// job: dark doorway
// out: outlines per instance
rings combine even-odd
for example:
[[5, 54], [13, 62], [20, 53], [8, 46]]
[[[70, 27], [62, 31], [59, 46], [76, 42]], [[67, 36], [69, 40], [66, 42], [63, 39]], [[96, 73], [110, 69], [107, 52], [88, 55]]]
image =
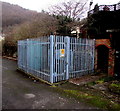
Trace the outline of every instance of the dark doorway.
[[108, 60], [109, 54], [109, 50], [106, 46], [102, 45], [100, 46], [98, 46], [97, 49], [97, 68], [100, 72], [107, 73], [108, 73]]

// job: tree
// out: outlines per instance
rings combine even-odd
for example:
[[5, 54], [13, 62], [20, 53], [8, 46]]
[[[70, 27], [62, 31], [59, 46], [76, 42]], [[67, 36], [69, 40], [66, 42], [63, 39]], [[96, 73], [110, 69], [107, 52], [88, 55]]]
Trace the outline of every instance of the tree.
[[69, 18], [72, 18], [74, 20], [78, 19], [85, 13], [86, 9], [86, 4], [88, 0], [82, 0], [84, 1], [80, 0], [78, 1], [74, 0], [70, 0], [70, 1], [59, 3], [61, 4], [57, 5], [59, 4], [51, 6], [49, 9], [50, 10], [49, 13], [54, 15], [58, 15], [65, 16]]
[[3, 53], [7, 55], [11, 56], [16, 52], [17, 46], [17, 41], [20, 40], [30, 38], [36, 38], [38, 37], [50, 35], [51, 33], [56, 31], [57, 20], [53, 17], [49, 15], [46, 13], [40, 13], [42, 14], [38, 14], [35, 18], [34, 16], [34, 20], [28, 21], [25, 22], [21, 24], [17, 24], [13, 26], [10, 26], [6, 29], [5, 34], [6, 35], [5, 38], [5, 43], [3, 49]]
[[6, 27], [11, 26], [18, 24], [20, 24], [26, 21], [30, 21], [32, 19], [34, 19], [32, 18], [38, 14], [38, 13], [34, 11], [26, 9], [23, 8], [17, 5], [9, 4], [11, 3], [1, 2], [2, 4], [2, 11], [1, 9], [2, 13], [2, 29], [3, 31]]
[[[35, 38], [43, 36], [50, 35], [51, 33], [56, 31], [57, 29], [57, 20], [53, 17], [49, 15], [46, 13], [40, 13], [42, 14], [38, 14], [35, 18], [34, 16], [34, 20], [28, 21], [23, 23], [19, 25], [16, 25], [11, 28], [9, 32], [11, 33], [9, 33], [7, 32], [6, 40], [10, 41], [12, 40], [13, 43], [16, 43], [17, 39], [18, 40], [29, 38]], [[11, 37], [12, 39], [10, 39]]]

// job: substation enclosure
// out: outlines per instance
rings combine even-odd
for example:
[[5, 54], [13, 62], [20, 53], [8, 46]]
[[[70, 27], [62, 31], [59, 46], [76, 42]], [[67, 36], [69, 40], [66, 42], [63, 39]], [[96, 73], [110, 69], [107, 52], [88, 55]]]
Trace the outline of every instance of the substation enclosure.
[[67, 80], [70, 78], [76, 78], [86, 74], [93, 73], [94, 71], [94, 56], [95, 44], [95, 40], [93, 39], [79, 38], [64, 36], [58, 36], [50, 35], [52, 36], [30, 39], [22, 40], [18, 41], [18, 68], [26, 73], [31, 74], [38, 78], [42, 79], [48, 82], [53, 83], [58, 82], [63, 80]]

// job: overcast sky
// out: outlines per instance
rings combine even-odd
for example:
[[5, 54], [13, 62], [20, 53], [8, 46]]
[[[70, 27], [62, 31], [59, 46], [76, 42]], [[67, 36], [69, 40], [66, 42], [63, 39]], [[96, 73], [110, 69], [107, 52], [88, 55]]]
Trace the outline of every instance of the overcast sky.
[[[0, 0], [3, 1], [8, 2], [14, 4], [16, 4], [24, 8], [37, 11], [40, 12], [43, 8], [45, 10], [50, 6], [58, 3], [64, 1], [70, 1], [68, 0]], [[99, 4], [97, 5], [108, 4], [106, 5], [111, 4], [115, 4], [119, 2], [120, 0], [93, 0], [93, 5], [91, 6], [93, 6], [97, 3]], [[89, 3], [88, 1], [88, 5], [89, 7]], [[90, 1], [92, 0], [88, 0]]]

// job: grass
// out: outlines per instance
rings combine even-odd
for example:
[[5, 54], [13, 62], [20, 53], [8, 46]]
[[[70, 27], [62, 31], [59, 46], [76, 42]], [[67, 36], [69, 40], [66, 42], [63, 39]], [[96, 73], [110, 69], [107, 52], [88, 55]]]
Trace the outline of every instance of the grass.
[[74, 97], [79, 100], [83, 99], [81, 100], [85, 102], [86, 102], [100, 108], [107, 109], [108, 103], [108, 101], [103, 99], [103, 98], [96, 96], [88, 94], [89, 93], [82, 92], [75, 90], [64, 90], [64, 92]]
[[62, 95], [69, 97], [71, 97], [77, 99], [78, 101], [86, 103], [99, 108], [102, 109], [106, 109], [110, 111], [120, 111], [120, 105], [117, 103], [116, 103], [105, 97], [99, 92], [97, 91], [93, 91], [89, 89], [85, 89], [87, 88], [84, 86], [76, 86], [72, 84], [68, 83], [65, 84], [61, 85], [63, 86], [58, 86], [54, 88], [59, 92], [63, 94]]
[[104, 83], [104, 80], [100, 79], [102, 80], [98, 80], [94, 82], [97, 84], [101, 84]]
[[119, 88], [120, 90], [120, 84], [118, 84], [112, 83], [111, 86], [114, 87]]

